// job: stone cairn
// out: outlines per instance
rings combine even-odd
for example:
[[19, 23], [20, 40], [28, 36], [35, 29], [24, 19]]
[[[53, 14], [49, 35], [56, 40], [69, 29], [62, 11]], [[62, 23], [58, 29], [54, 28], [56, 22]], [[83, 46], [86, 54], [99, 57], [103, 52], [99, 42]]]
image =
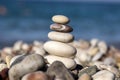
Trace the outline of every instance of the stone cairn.
[[44, 48], [48, 53], [49, 55], [45, 57], [48, 61], [50, 64], [54, 62], [55, 61], [59, 61], [63, 62], [65, 66], [69, 69], [71, 69], [75, 68], [76, 64], [73, 58], [74, 58], [76, 53], [76, 49], [72, 46], [67, 43], [69, 43], [73, 41], [74, 40], [74, 36], [69, 32], [72, 32], [73, 31], [73, 27], [72, 29], [71, 27], [67, 25], [70, 21], [68, 17], [61, 15], [56, 15], [52, 17], [52, 21], [55, 23], [50, 25], [50, 29], [54, 31], [49, 32], [48, 35], [49, 39], [51, 39], [51, 41], [49, 41], [44, 44]]
[[48, 36], [50, 40], [45, 43], [37, 41], [35, 41], [31, 44], [28, 44], [21, 41], [16, 42], [13, 46], [14, 47], [4, 47], [4, 48], [0, 50], [0, 80], [120, 80], [120, 50], [115, 48], [114, 46], [108, 46], [104, 41], [96, 39], [93, 39], [89, 41], [83, 40], [74, 40], [74, 36], [69, 32], [72, 32], [73, 30], [70, 26], [66, 25], [68, 24], [70, 20], [65, 16], [61, 15], [56, 15], [52, 17], [52, 21], [56, 23], [50, 25], [50, 29], [54, 31], [48, 32]]

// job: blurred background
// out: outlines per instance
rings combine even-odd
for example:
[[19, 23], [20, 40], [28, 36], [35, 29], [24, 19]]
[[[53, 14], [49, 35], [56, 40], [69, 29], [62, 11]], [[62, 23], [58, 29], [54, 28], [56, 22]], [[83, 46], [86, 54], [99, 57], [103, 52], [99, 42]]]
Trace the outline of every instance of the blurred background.
[[50, 30], [49, 28], [50, 24], [52, 24], [51, 18], [53, 15], [60, 14], [65, 15], [69, 17], [71, 21], [69, 24], [74, 30], [72, 33], [75, 37], [76, 40], [81, 39], [90, 40], [93, 38], [98, 38], [98, 39], [106, 41], [109, 44], [115, 45], [118, 47], [119, 47], [120, 41], [120, 1], [114, 0], [0, 0], [0, 47], [7, 46], [8, 46], [14, 43], [14, 42], [18, 40], [22, 40], [25, 42], [32, 42], [35, 40], [44, 41], [48, 40], [48, 39], [47, 35]]

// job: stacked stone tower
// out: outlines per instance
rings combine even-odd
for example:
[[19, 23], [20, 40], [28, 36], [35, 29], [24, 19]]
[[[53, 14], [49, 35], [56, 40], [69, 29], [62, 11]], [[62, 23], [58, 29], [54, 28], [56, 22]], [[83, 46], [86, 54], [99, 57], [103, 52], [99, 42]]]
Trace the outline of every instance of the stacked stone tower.
[[76, 53], [76, 49], [72, 46], [67, 43], [69, 43], [73, 41], [74, 40], [74, 36], [69, 32], [72, 32], [73, 30], [70, 26], [66, 25], [70, 22], [69, 18], [63, 15], [56, 15], [52, 17], [52, 21], [55, 23], [50, 25], [50, 29], [54, 31], [49, 32], [48, 35], [48, 36], [51, 41], [49, 41], [44, 44], [44, 48], [49, 55], [46, 56], [46, 60], [47, 59], [49, 63], [51, 63], [58, 60], [59, 61], [63, 62], [68, 69], [74, 68], [76, 65], [76, 64], [73, 58], [74, 58]]

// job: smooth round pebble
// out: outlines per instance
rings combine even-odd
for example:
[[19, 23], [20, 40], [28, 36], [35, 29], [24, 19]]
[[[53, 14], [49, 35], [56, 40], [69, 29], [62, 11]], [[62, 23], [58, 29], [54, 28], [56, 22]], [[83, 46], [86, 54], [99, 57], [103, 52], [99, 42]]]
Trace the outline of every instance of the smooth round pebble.
[[69, 22], [69, 18], [63, 15], [56, 15], [52, 17], [52, 21], [56, 23], [65, 24], [67, 24]]
[[23, 77], [21, 80], [49, 80], [48, 76], [43, 72], [42, 71], [39, 71], [35, 72], [29, 73], [24, 76]]
[[49, 54], [63, 57], [68, 57], [69, 58], [75, 56], [76, 52], [76, 49], [73, 47], [67, 44], [55, 41], [49, 41], [44, 44], [44, 48]]
[[54, 40], [52, 41], [57, 41], [61, 42], [66, 43], [70, 42], [74, 40], [74, 36], [73, 35], [69, 33], [65, 33], [52, 31], [53, 32], [49, 32], [48, 35], [49, 39]]
[[98, 72], [92, 76], [93, 80], [114, 80], [115, 78], [114, 74], [109, 71], [105, 70], [103, 70]]
[[44, 59], [41, 55], [37, 54], [30, 54], [32, 55], [27, 55], [21, 62], [14, 65], [10, 68], [9, 73], [9, 79], [12, 80], [20, 80], [20, 78], [26, 74], [36, 71], [39, 69], [43, 68], [43, 67], [45, 64]]
[[76, 63], [73, 59], [62, 57], [52, 55], [48, 55], [44, 57], [46, 58], [44, 59], [47, 59], [48, 63], [51, 64], [55, 61], [60, 61], [69, 69], [74, 69], [76, 67]]
[[50, 29], [55, 31], [62, 32], [66, 32], [64, 33], [68, 32], [72, 32], [73, 30], [74, 29], [67, 25], [57, 24], [55, 23], [50, 25]]

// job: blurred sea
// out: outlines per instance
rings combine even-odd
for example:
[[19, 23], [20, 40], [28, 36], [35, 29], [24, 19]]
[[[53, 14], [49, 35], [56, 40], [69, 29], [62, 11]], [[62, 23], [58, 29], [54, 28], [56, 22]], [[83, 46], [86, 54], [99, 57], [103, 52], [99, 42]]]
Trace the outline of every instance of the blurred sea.
[[[21, 0], [15, 1], [7, 1], [7, 2], [4, 0], [5, 1], [0, 1], [0, 11], [4, 11], [5, 12], [4, 14], [0, 12], [0, 44], [6, 45], [13, 42], [18, 40], [22, 40], [28, 42], [32, 42], [33, 40], [37, 40], [44, 41], [48, 40], [47, 34], [50, 32], [49, 25], [53, 23], [51, 20], [51, 17], [56, 14], [61, 14], [65, 15], [69, 17], [71, 21], [69, 24], [75, 30], [71, 33], [75, 36], [76, 41], [78, 39], [84, 39], [89, 40], [93, 38], [97, 38], [101, 40], [103, 40], [109, 43], [113, 43], [114, 42], [119, 43], [120, 41], [120, 3], [109, 3], [85, 2], [56, 2], [46, 1], [48, 2], [42, 1], [19, 1]], [[1, 7], [2, 5], [2, 9]]]

